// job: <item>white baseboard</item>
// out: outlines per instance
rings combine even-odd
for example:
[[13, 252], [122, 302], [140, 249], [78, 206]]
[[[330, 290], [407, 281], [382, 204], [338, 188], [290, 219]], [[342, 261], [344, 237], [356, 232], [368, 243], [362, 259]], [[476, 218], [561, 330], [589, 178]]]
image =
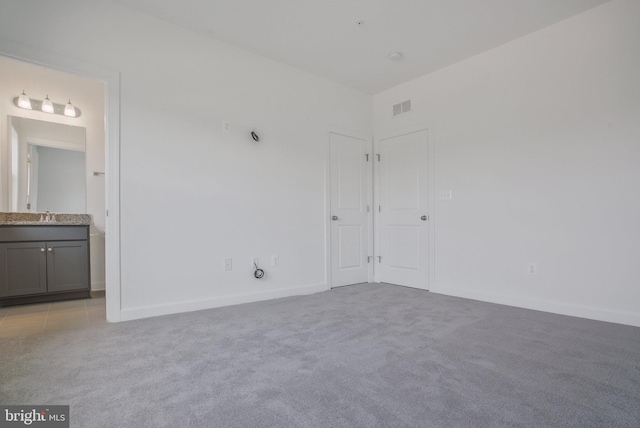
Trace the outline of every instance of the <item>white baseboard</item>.
[[440, 285], [436, 286], [434, 284], [429, 291], [434, 293], [505, 305], [547, 312], [577, 317], [628, 325], [640, 327], [640, 313], [614, 311], [590, 307], [580, 306], [563, 303], [495, 293], [478, 290], [445, 286]]
[[323, 283], [313, 285], [291, 288], [272, 290], [261, 292], [218, 297], [214, 298], [181, 302], [150, 306], [122, 309], [120, 319], [120, 321], [126, 321], [157, 316], [201, 310], [240, 304], [293, 296], [313, 294], [328, 290], [327, 284]]
[[105, 290], [106, 286], [106, 282], [104, 281], [100, 281], [102, 282], [92, 282], [91, 285], [91, 291], [101, 291]]

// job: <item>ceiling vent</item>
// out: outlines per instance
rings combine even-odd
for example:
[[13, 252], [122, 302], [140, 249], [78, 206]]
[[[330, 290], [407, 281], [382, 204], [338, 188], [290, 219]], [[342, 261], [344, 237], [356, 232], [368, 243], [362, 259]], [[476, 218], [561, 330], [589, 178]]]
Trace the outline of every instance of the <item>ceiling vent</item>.
[[411, 111], [411, 100], [407, 100], [400, 103], [393, 105], [393, 116], [397, 116], [407, 112]]

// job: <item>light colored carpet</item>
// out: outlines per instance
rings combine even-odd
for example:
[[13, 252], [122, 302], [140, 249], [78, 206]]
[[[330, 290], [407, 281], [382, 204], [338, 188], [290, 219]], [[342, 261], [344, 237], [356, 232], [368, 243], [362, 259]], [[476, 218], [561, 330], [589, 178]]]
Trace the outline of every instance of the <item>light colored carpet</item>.
[[363, 284], [311, 295], [94, 327], [76, 331], [1, 340], [0, 345], [0, 404], [70, 404], [72, 427], [503, 427], [638, 427], [640, 423], [640, 328], [574, 318], [444, 296], [412, 289], [381, 284]]

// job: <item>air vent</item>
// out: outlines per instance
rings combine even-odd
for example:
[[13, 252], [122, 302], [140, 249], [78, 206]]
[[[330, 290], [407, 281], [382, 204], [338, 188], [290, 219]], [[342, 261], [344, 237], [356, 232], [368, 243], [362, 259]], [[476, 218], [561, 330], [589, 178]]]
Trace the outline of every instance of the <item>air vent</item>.
[[411, 100], [407, 100], [400, 103], [393, 105], [393, 116], [397, 116], [407, 112], [411, 111]]

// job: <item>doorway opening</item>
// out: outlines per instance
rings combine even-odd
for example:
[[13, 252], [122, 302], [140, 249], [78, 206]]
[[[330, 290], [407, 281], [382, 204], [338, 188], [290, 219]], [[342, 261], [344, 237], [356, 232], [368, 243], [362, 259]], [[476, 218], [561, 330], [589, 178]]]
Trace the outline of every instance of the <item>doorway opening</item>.
[[[86, 213], [93, 215], [92, 238], [102, 242], [94, 243], [91, 268], [92, 290], [98, 291], [104, 290], [106, 297], [106, 319], [111, 322], [120, 321], [120, 283], [119, 170], [119, 73], [97, 66], [7, 41], [0, 41], [0, 60], [3, 64], [1, 73], [8, 73], [7, 65], [18, 68], [23, 75], [9, 74], [1, 79], [5, 83], [0, 87], [1, 113], [3, 121], [1, 128], [3, 144], [7, 138], [7, 116], [17, 116], [48, 122], [57, 122], [69, 125], [84, 125], [87, 133], [86, 168]], [[81, 118], [69, 118], [37, 111], [19, 109], [10, 101], [25, 89], [35, 99], [56, 93], [56, 98], [71, 98], [83, 111]], [[8, 200], [8, 195], [3, 195], [8, 189], [9, 178], [5, 167], [0, 178], [0, 201]], [[7, 151], [0, 152], [0, 162], [7, 161]], [[1, 211], [9, 210], [9, 204], [3, 202]]]

